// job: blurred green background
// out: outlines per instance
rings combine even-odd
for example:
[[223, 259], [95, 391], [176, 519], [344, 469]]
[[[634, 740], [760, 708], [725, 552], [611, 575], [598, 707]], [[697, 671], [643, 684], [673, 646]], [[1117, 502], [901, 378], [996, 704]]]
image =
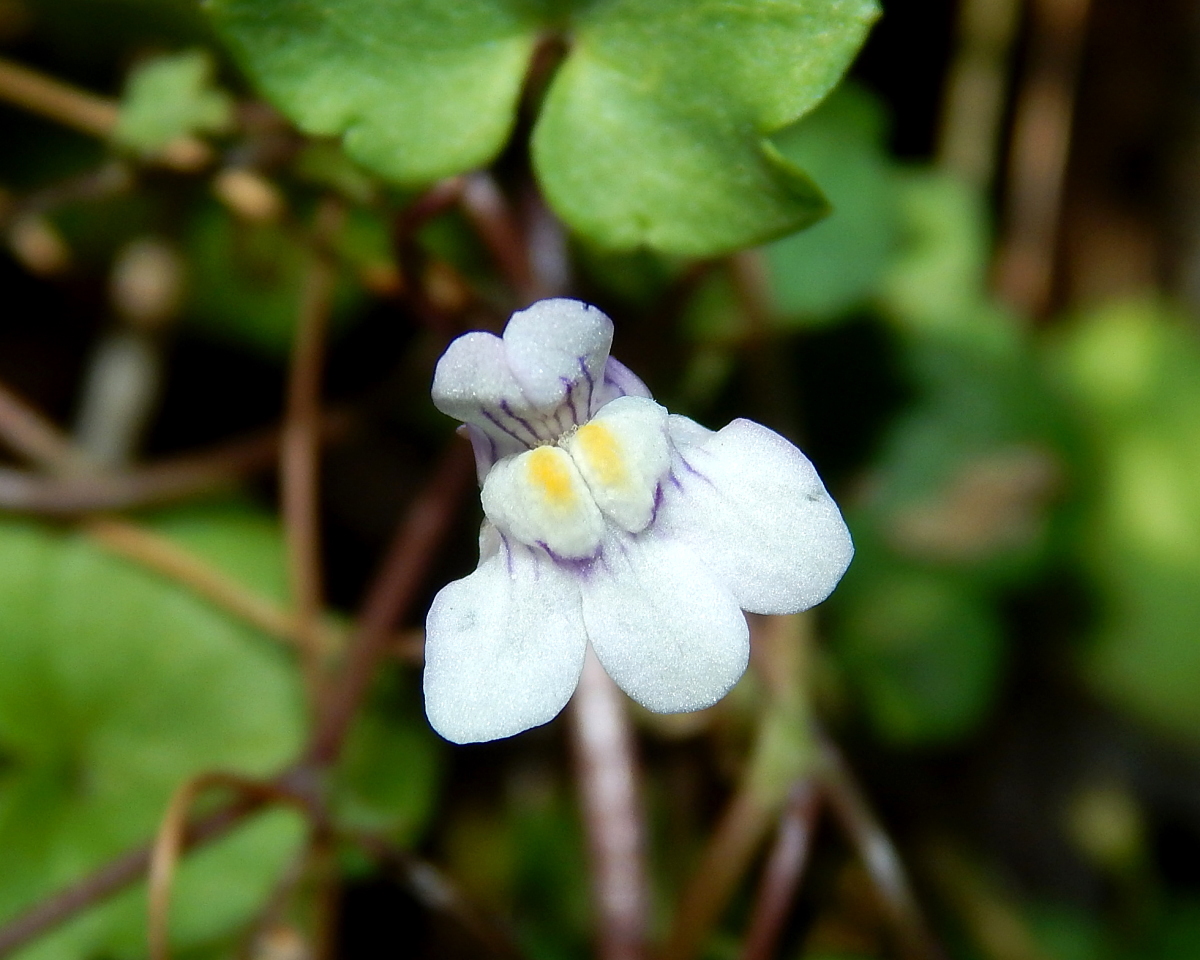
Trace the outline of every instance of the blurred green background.
[[[804, 707], [841, 746], [909, 866], [920, 898], [949, 956], [987, 960], [1200, 960], [1200, 191], [1200, 17], [1185, 0], [889, 0], [846, 81], [771, 144], [825, 193], [833, 212], [809, 229], [725, 255], [613, 247], [599, 227], [550, 234], [571, 291], [615, 318], [614, 354], [643, 377], [663, 404], [713, 427], [745, 415], [785, 433], [812, 457], [849, 520], [858, 554], [836, 594], [797, 628]], [[305, 137], [262, 101], [202, 12], [184, 0], [0, 0], [0, 55], [120, 106], [107, 139], [0, 101], [0, 382], [47, 415], [111, 473], [201, 449], [280, 421], [312, 222], [330, 196], [341, 206], [324, 402], [350, 421], [322, 451], [320, 519], [330, 635], [343, 635], [393, 532], [453, 426], [427, 402], [432, 365], [449, 333], [498, 326], [524, 301], [467, 204], [450, 203], [405, 234], [416, 186], [385, 183], [327, 136]], [[114, 545], [81, 509], [46, 510], [5, 491], [23, 464], [13, 452], [0, 486], [0, 924], [154, 833], [171, 793], [188, 777], [213, 768], [266, 777], [296, 756], [311, 720], [296, 659], [267, 629]], [[368, 834], [437, 866], [533, 960], [586, 956], [591, 940], [586, 863], [563, 720], [505, 742], [454, 749], [426, 728], [419, 695], [419, 625], [436, 588], [473, 568], [478, 505], [469, 504], [431, 569], [327, 785], [331, 814], [347, 836]], [[345, 838], [315, 851], [296, 812], [277, 808], [188, 860], [175, 887], [171, 937], [178, 957], [467, 957], [485, 950], [411, 873]], [[661, 936], [723, 806], [749, 768], [764, 715], [761, 678], [750, 676], [723, 704], [692, 718], [636, 716], [652, 845], [652, 929]], [[162, 550], [178, 549], [276, 610], [289, 604], [276, 479], [267, 470], [231, 488], [123, 514]], [[848, 841], [826, 822], [776, 955], [798, 959], [892, 957], [897, 950]], [[89, 911], [15, 955], [32, 960], [144, 957], [144, 886]], [[550, 217], [530, 174], [528, 104], [489, 180], [529, 238]], [[738, 886], [702, 956], [737, 957], [755, 886]], [[134, 365], [135, 398], [108, 408], [95, 380], [109, 355]], [[210, 153], [171, 159], [182, 138]]]

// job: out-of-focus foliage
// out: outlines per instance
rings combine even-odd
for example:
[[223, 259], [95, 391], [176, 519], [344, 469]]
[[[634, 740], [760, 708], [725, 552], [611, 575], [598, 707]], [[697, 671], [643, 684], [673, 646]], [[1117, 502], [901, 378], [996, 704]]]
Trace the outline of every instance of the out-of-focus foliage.
[[[187, 777], [216, 768], [254, 776], [270, 775], [294, 754], [302, 738], [302, 706], [295, 674], [273, 642], [247, 628], [182, 587], [111, 555], [82, 534], [60, 534], [10, 520], [0, 527], [0, 633], [0, 846], [5, 852], [0, 877], [0, 914], [11, 915], [145, 838], [154, 830], [170, 795]], [[248, 919], [290, 857], [298, 851], [303, 829], [295, 815], [281, 812], [257, 821], [188, 863], [180, 875], [172, 930], [180, 946], [211, 942], [234, 931]], [[268, 517], [241, 509], [195, 509], [161, 516], [156, 529], [266, 595], [282, 596], [282, 557], [277, 529]], [[69, 926], [21, 956], [140, 955], [144, 942], [144, 894], [134, 891]]]
[[1200, 731], [1200, 649], [1196, 632], [1200, 617], [1200, 344], [1184, 319], [1165, 307], [1148, 302], [1107, 308], [1079, 317], [1057, 337], [1050, 358], [1053, 377], [1077, 415], [1085, 444], [1078, 481], [1082, 501], [1074, 550], [1094, 580], [1099, 599], [1094, 636], [1084, 655], [1088, 677], [1104, 695], [1172, 735], [1195, 739]]
[[532, 137], [533, 160], [547, 198], [560, 216], [586, 239], [625, 250], [644, 244], [665, 251], [697, 255], [719, 253], [797, 229], [819, 217], [825, 206], [816, 187], [767, 137], [811, 109], [839, 79], [878, 12], [872, 0], [788, 0], [784, 3], [649, 2], [645, 0], [536, 4], [491, 0], [452, 5], [411, 0], [381, 13], [374, 4], [343, 0], [320, 10], [292, 0], [220, 0], [211, 6], [217, 23], [254, 79], [307, 132], [345, 135], [347, 150], [363, 164], [402, 184], [418, 185], [491, 161], [511, 134], [522, 81], [542, 32], [567, 34], [572, 46], [548, 87]]
[[231, 120], [232, 103], [228, 95], [212, 87], [213, 63], [205, 50], [194, 50], [155, 59], [142, 65], [130, 75], [114, 137], [120, 144], [148, 154], [158, 151], [177, 138], [194, 133], [219, 133], [227, 129]]

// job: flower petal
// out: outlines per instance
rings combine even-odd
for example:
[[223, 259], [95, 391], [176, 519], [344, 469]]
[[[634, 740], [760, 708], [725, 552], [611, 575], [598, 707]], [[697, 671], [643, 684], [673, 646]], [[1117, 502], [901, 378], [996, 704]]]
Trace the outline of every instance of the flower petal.
[[542, 425], [529, 417], [529, 403], [509, 367], [504, 342], [494, 334], [477, 331], [461, 335], [451, 343], [437, 364], [431, 393], [435, 406], [444, 413], [480, 429], [494, 444], [493, 460], [527, 449], [550, 438], [542, 436]]
[[675, 448], [670, 483], [664, 484], [664, 501], [654, 527], [686, 541], [734, 594], [741, 609], [764, 614], [790, 613], [806, 609], [825, 599], [843, 575], [854, 552], [848, 529], [810, 461], [789, 441], [767, 428], [747, 420], [736, 420], [714, 435], [686, 418], [672, 415], [669, 428]]
[[575, 424], [584, 423], [590, 415], [592, 399], [598, 380], [602, 379], [612, 339], [613, 327], [611, 320], [597, 308], [572, 299], [557, 298], [538, 301], [526, 309], [513, 314], [505, 329], [503, 337], [510, 369], [530, 403], [540, 410], [550, 411], [564, 404], [570, 405]]
[[650, 399], [627, 396], [616, 399], [604, 407], [592, 420], [580, 427], [564, 444], [587, 483], [596, 503], [607, 517], [629, 532], [639, 533], [651, 522], [657, 504], [659, 483], [670, 469], [670, 455], [666, 429], [668, 415], [666, 410]]
[[484, 481], [481, 496], [484, 513], [504, 533], [529, 546], [540, 546], [559, 558], [576, 560], [594, 557], [598, 551], [604, 532], [604, 520], [579, 470], [567, 452], [556, 446], [543, 446], [496, 463]]
[[586, 647], [578, 584], [541, 552], [501, 541], [493, 529], [486, 529], [481, 540], [493, 539], [494, 547], [472, 575], [443, 587], [433, 602], [427, 619], [424, 681], [425, 703], [429, 722], [445, 739], [458, 743], [486, 741], [510, 736], [553, 719], [567, 703], [578, 682]]
[[652, 393], [641, 380], [628, 367], [610, 356], [605, 365], [602, 379], [593, 396], [591, 411], [592, 416], [604, 405], [621, 396], [632, 396], [652, 399]]
[[591, 645], [608, 673], [625, 692], [648, 709], [662, 713], [688, 712], [708, 707], [724, 696], [744, 672], [749, 656], [748, 626], [733, 597], [684, 544], [647, 534], [634, 539], [613, 539], [606, 543], [602, 558], [590, 571], [583, 585], [583, 615]]

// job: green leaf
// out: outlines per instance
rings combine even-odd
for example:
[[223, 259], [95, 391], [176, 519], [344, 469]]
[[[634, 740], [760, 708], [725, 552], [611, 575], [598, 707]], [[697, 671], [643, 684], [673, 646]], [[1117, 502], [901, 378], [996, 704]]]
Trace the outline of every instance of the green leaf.
[[119, 143], [143, 153], [154, 153], [178, 137], [196, 133], [219, 133], [227, 127], [231, 119], [232, 104], [229, 96], [212, 87], [213, 63], [204, 50], [192, 50], [183, 53], [155, 58], [139, 66], [129, 78], [114, 136]]
[[532, 0], [484, 0], [450, 4], [429, 0], [399, 0], [385, 8], [369, 0], [213, 0], [210, 8], [238, 58], [265, 92], [308, 133], [344, 134], [347, 151], [363, 164], [402, 184], [415, 185], [491, 162], [509, 136], [520, 91], [537, 38], [547, 30], [566, 33], [570, 51], [549, 86], [533, 136], [534, 165], [551, 205], [572, 228], [599, 245], [626, 250], [643, 245], [678, 254], [711, 255], [784, 235], [818, 219], [827, 208], [818, 189], [768, 138], [815, 106], [842, 75], [879, 10], [874, 0], [606, 0], [537, 3]]
[[[0, 917], [8, 917], [151, 835], [172, 792], [184, 779], [209, 768], [266, 776], [290, 759], [303, 741], [302, 698], [293, 666], [278, 648], [182, 587], [100, 550], [81, 534], [59, 535], [22, 522], [0, 522], [0, 723], [0, 849], [4, 849], [4, 869], [0, 871]], [[180, 875], [172, 916], [173, 939], [182, 947], [210, 941], [242, 924], [253, 914], [303, 834], [293, 814], [280, 813], [261, 818], [186, 863]], [[204, 542], [203, 552], [231, 572], [265, 565], [274, 581], [282, 572], [279, 531], [243, 512], [209, 511], [165, 520], [161, 529], [183, 541]], [[20, 955], [29, 958], [135, 957], [144, 951], [145, 891], [134, 891], [90, 912]]]
[[779, 149], [788, 159], [814, 177], [833, 206], [832, 214], [815, 226], [769, 245], [765, 251], [775, 306], [784, 326], [828, 321], [865, 302], [874, 292], [896, 246], [899, 223], [897, 191], [884, 147], [884, 118], [880, 103], [863, 89], [845, 84], [809, 116], [774, 137]]
[[238, 58], [264, 92], [307, 133], [321, 135], [344, 134], [347, 151], [362, 164], [402, 184], [419, 184], [485, 164], [497, 154], [509, 136], [522, 83], [539, 28], [518, 2], [499, 0], [396, 0], [388, 4], [365, 0], [213, 0], [209, 8]]
[[766, 138], [813, 108], [840, 78], [878, 11], [871, 0], [785, 0], [738, 4], [723, 0], [612, 0], [585, 6], [577, 21], [572, 52], [550, 86], [533, 138], [534, 159], [544, 191], [558, 214], [592, 241], [621, 250], [643, 245], [678, 254], [712, 255], [770, 239], [811, 224], [827, 211], [819, 189]]

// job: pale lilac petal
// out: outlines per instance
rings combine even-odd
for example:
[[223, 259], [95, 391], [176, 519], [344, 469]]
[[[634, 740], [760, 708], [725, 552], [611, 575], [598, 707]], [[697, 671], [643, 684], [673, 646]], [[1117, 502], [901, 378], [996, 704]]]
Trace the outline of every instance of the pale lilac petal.
[[631, 396], [652, 399], [652, 393], [646, 386], [632, 371], [616, 359], [609, 357], [605, 366], [603, 376], [594, 394], [591, 409], [592, 416], [603, 406], [615, 399], [624, 396]]
[[746, 669], [749, 651], [747, 623], [732, 595], [685, 545], [648, 533], [636, 538], [624, 538], [606, 543], [603, 556], [588, 572], [583, 584], [583, 615], [591, 645], [608, 673], [625, 692], [648, 709], [661, 713], [689, 712], [711, 706], [727, 693]]
[[492, 439], [496, 447], [495, 459], [526, 449], [550, 438], [543, 426], [529, 417], [529, 403], [510, 369], [503, 341], [492, 333], [477, 331], [461, 335], [451, 343], [438, 362], [431, 391], [434, 404], [440, 411], [475, 427]]
[[609, 520], [631, 533], [640, 532], [652, 521], [658, 500], [659, 484], [670, 468], [670, 451], [667, 436], [667, 410], [647, 398], [626, 396], [618, 398], [608, 404], [588, 423], [580, 427], [564, 444], [576, 464], [599, 508]]
[[854, 552], [851, 538], [837, 506], [829, 496], [810, 461], [789, 441], [767, 428], [748, 420], [736, 420], [714, 435], [683, 417], [671, 416], [669, 429], [675, 448], [670, 482], [664, 484], [664, 499], [654, 529], [689, 544], [747, 611], [768, 614], [792, 613], [809, 608], [825, 599], [843, 575]]
[[486, 530], [480, 544], [485, 557], [474, 573], [443, 588], [434, 600], [427, 618], [424, 683], [426, 713], [433, 728], [446, 739], [457, 743], [486, 741], [510, 736], [553, 719], [567, 703], [579, 680], [586, 644], [578, 583], [539, 551], [500, 541], [494, 530]]
[[596, 308], [573, 299], [557, 298], [539, 301], [524, 310], [513, 314], [503, 333], [509, 367], [531, 405], [539, 410], [550, 411], [562, 405], [570, 406], [575, 424], [587, 421], [597, 381], [602, 378], [612, 339], [613, 328], [611, 320]]

